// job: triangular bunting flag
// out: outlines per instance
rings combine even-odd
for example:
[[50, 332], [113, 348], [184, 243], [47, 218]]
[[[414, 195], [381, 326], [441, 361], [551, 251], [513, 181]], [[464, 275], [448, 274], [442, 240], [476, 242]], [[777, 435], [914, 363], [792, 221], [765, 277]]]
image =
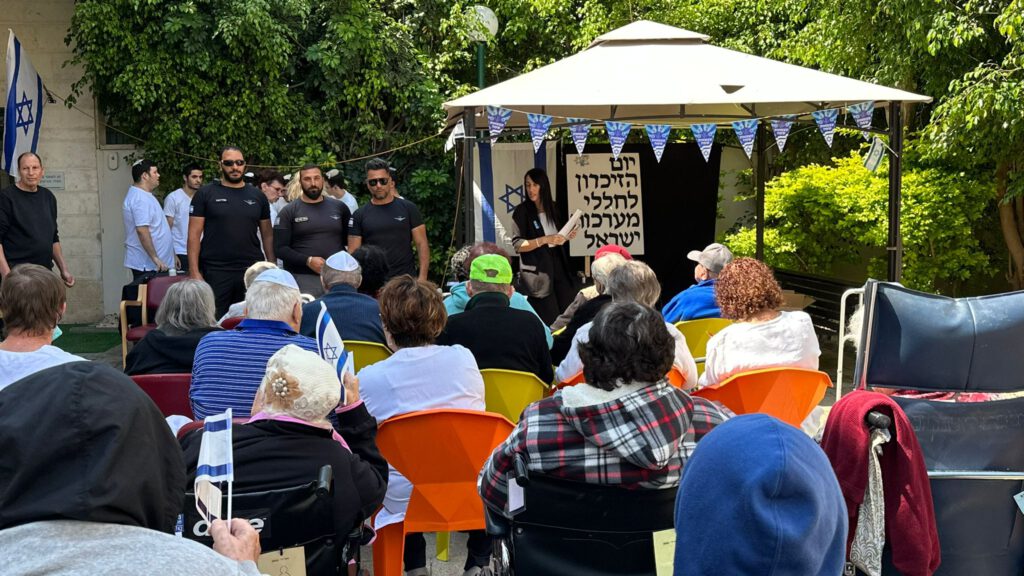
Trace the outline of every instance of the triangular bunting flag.
[[708, 161], [714, 141], [714, 139], [717, 128], [716, 124], [692, 124], [691, 130], [699, 146], [705, 160]]
[[490, 139], [492, 146], [496, 141], [503, 130], [513, 111], [504, 108], [492, 106], [486, 106], [488, 121], [488, 127], [490, 134]]
[[671, 125], [646, 125], [645, 127], [648, 137], [653, 149], [656, 159], [659, 164], [667, 143], [671, 130]]
[[786, 144], [789, 134], [795, 119], [795, 115], [786, 115], [775, 120], [771, 120], [771, 125], [773, 133], [775, 139], [780, 153], [782, 153]]
[[732, 123], [732, 127], [736, 136], [749, 159], [752, 157], [753, 147], [756, 136], [758, 125], [758, 119], [750, 119], [748, 120], [736, 121]]
[[532, 140], [535, 153], [539, 150], [539, 147], [543, 144], [544, 138], [552, 122], [553, 118], [549, 115], [528, 113], [527, 116]]
[[826, 109], [813, 112], [812, 115], [816, 122], [829, 147], [832, 147], [834, 132], [836, 127], [839, 109]]
[[632, 124], [628, 123], [607, 121], [605, 124], [614, 159], [617, 159], [630, 132]]
[[865, 140], [869, 140], [869, 133], [866, 131], [871, 128], [872, 120], [874, 109], [874, 101], [869, 101], [853, 105], [847, 107], [847, 112], [854, 117], [855, 122], [862, 130], [862, 134]]
[[591, 126], [592, 124], [581, 118], [568, 118], [569, 127], [578, 155], [582, 155]]

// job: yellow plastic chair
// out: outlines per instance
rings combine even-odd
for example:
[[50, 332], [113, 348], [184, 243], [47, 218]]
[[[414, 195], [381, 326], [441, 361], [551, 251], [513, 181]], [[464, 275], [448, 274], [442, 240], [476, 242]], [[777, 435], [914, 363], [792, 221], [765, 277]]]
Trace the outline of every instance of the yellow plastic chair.
[[720, 318], [707, 318], [695, 320], [676, 322], [675, 327], [684, 335], [689, 350], [696, 362], [698, 375], [704, 373], [704, 361], [707, 344], [710, 338], [726, 327], [732, 324], [732, 320]]
[[521, 413], [526, 406], [543, 398], [548, 386], [533, 374], [519, 371], [500, 369], [484, 369], [479, 371], [483, 377], [485, 388], [486, 411], [503, 415], [511, 421], [517, 424]]
[[392, 354], [391, 350], [382, 344], [373, 342], [344, 340], [345, 348], [354, 354], [353, 360], [354, 368], [357, 373], [364, 367], [388, 358]]

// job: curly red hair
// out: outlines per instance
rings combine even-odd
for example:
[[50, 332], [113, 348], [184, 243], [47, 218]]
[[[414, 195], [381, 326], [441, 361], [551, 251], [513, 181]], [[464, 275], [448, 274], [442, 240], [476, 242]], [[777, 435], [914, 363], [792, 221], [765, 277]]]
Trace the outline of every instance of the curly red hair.
[[752, 258], [737, 258], [724, 267], [715, 284], [715, 295], [723, 318], [743, 321], [767, 309], [776, 309], [783, 304], [782, 290], [769, 267], [762, 262]]

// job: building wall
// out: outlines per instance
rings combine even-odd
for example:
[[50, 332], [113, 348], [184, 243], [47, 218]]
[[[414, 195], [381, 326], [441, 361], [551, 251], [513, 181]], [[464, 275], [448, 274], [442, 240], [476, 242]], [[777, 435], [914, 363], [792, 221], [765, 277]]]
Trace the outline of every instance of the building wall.
[[[45, 105], [38, 150], [47, 173], [64, 172], [65, 188], [53, 190], [58, 202], [59, 227], [63, 252], [69, 267], [76, 278], [76, 285], [68, 291], [68, 309], [64, 321], [68, 323], [95, 322], [103, 316], [103, 298], [100, 205], [97, 171], [97, 138], [93, 99], [88, 93], [78, 99], [77, 106], [87, 113], [69, 109], [60, 102]], [[3, 0], [0, 15], [0, 50], [6, 52], [8, 28], [13, 30], [48, 89], [56, 96], [63, 98], [70, 93], [72, 84], [81, 77], [81, 69], [62, 66], [71, 56], [71, 49], [64, 43], [74, 6], [74, 0]], [[2, 84], [6, 93], [6, 60], [0, 61]]]

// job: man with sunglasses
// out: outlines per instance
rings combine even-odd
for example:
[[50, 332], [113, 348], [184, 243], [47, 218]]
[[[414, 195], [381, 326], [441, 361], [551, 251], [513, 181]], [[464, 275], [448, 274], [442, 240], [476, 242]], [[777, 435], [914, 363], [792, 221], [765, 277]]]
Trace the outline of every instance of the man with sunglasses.
[[348, 251], [352, 253], [364, 244], [381, 247], [387, 255], [389, 278], [403, 274], [417, 276], [411, 244], [415, 243], [419, 266], [418, 278], [427, 281], [430, 255], [425, 226], [418, 209], [413, 203], [397, 195], [389, 163], [377, 157], [366, 163], [367, 185], [371, 195], [370, 203], [363, 205], [354, 214], [349, 232]]
[[269, 203], [265, 195], [256, 188], [244, 181], [246, 162], [240, 148], [228, 146], [220, 152], [220, 167], [222, 178], [200, 188], [192, 198], [188, 235], [188, 254], [190, 277], [206, 281], [213, 289], [216, 305], [216, 317], [221, 317], [232, 303], [244, 300], [245, 288], [243, 279], [245, 270], [255, 262], [263, 260], [274, 261], [273, 236]]

